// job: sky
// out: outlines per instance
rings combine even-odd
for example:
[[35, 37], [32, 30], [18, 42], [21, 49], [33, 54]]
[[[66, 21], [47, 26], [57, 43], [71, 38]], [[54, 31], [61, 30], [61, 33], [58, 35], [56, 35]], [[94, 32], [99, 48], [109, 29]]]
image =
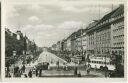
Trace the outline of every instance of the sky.
[[16, 30], [20, 30], [25, 34], [27, 35], [29, 39], [34, 40], [37, 45], [41, 47], [48, 47], [54, 44], [58, 41], [60, 41], [68, 36], [75, 31], [76, 31], [81, 28], [87, 28], [85, 27], [94, 20], [97, 20], [103, 17], [103, 16], [111, 11], [112, 11], [112, 7], [114, 8], [116, 8], [120, 5], [118, 3], [114, 3], [113, 6], [112, 5], [112, 3], [101, 3], [87, 3], [86, 1], [80, 0], [76, 2], [77, 1], [60, 0], [62, 1], [55, 0], [53, 0], [49, 2], [47, 1], [35, 3], [21, 3], [23, 2], [17, 3], [13, 3], [9, 2], [6, 4], [5, 11], [5, 23], [6, 27], [10, 29], [12, 32], [16, 32]]

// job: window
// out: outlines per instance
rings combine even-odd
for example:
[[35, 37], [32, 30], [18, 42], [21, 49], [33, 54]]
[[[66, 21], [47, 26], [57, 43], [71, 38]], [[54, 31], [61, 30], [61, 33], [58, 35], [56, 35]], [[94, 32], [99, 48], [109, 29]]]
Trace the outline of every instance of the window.
[[108, 65], [109, 65], [109, 62], [105, 63]]

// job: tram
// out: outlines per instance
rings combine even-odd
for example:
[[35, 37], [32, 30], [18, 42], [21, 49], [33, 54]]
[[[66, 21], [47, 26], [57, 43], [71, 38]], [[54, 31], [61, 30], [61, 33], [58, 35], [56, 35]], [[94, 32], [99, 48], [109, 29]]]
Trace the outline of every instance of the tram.
[[43, 63], [38, 63], [38, 65], [36, 67], [37, 69], [48, 70], [49, 63], [47, 62], [41, 62]]

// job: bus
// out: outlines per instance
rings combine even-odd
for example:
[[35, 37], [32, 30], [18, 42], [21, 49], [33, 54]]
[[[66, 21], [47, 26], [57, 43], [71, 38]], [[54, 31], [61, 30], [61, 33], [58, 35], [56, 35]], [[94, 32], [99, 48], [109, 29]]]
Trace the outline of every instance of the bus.
[[107, 70], [114, 71], [115, 69], [115, 65], [114, 65], [109, 57], [105, 57], [101, 56], [102, 57], [95, 56], [91, 56], [90, 58], [90, 62], [89, 63], [91, 67], [91, 68], [95, 68], [103, 70], [106, 68]]

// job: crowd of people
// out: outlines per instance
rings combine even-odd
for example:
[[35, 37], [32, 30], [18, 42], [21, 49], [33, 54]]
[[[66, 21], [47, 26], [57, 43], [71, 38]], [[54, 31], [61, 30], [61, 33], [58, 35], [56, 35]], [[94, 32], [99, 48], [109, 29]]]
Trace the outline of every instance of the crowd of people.
[[42, 70], [43, 69], [39, 68], [32, 67], [27, 73], [26, 70], [27, 72], [26, 67], [24, 64], [21, 68], [17, 66], [12, 69], [9, 67], [7, 67], [5, 73], [6, 73], [6, 77], [21, 77], [28, 78], [26, 77], [32, 78], [34, 74], [36, 77], [41, 77], [42, 71]]
[[[44, 69], [44, 65], [43, 63], [43, 66], [33, 67], [29, 69], [26, 69], [26, 66], [24, 64], [20, 67], [17, 66], [12, 69], [10, 67], [6, 67], [6, 77], [21, 77], [28, 78], [37, 77], [41, 77], [42, 75], [42, 71], [45, 70], [49, 70], [49, 66], [48, 68], [49, 64], [47, 66], [46, 64]], [[59, 61], [57, 62], [56, 63], [56, 67], [57, 71], [62, 69], [62, 70], [66, 71], [70, 70], [68, 66], [67, 67], [66, 63], [62, 64], [64, 65], [61, 69]], [[81, 72], [79, 71], [79, 67], [75, 66], [73, 69], [74, 73], [74, 76], [81, 77]], [[89, 64], [85, 66], [85, 70], [87, 73], [88, 76], [90, 73], [91, 67]]]

